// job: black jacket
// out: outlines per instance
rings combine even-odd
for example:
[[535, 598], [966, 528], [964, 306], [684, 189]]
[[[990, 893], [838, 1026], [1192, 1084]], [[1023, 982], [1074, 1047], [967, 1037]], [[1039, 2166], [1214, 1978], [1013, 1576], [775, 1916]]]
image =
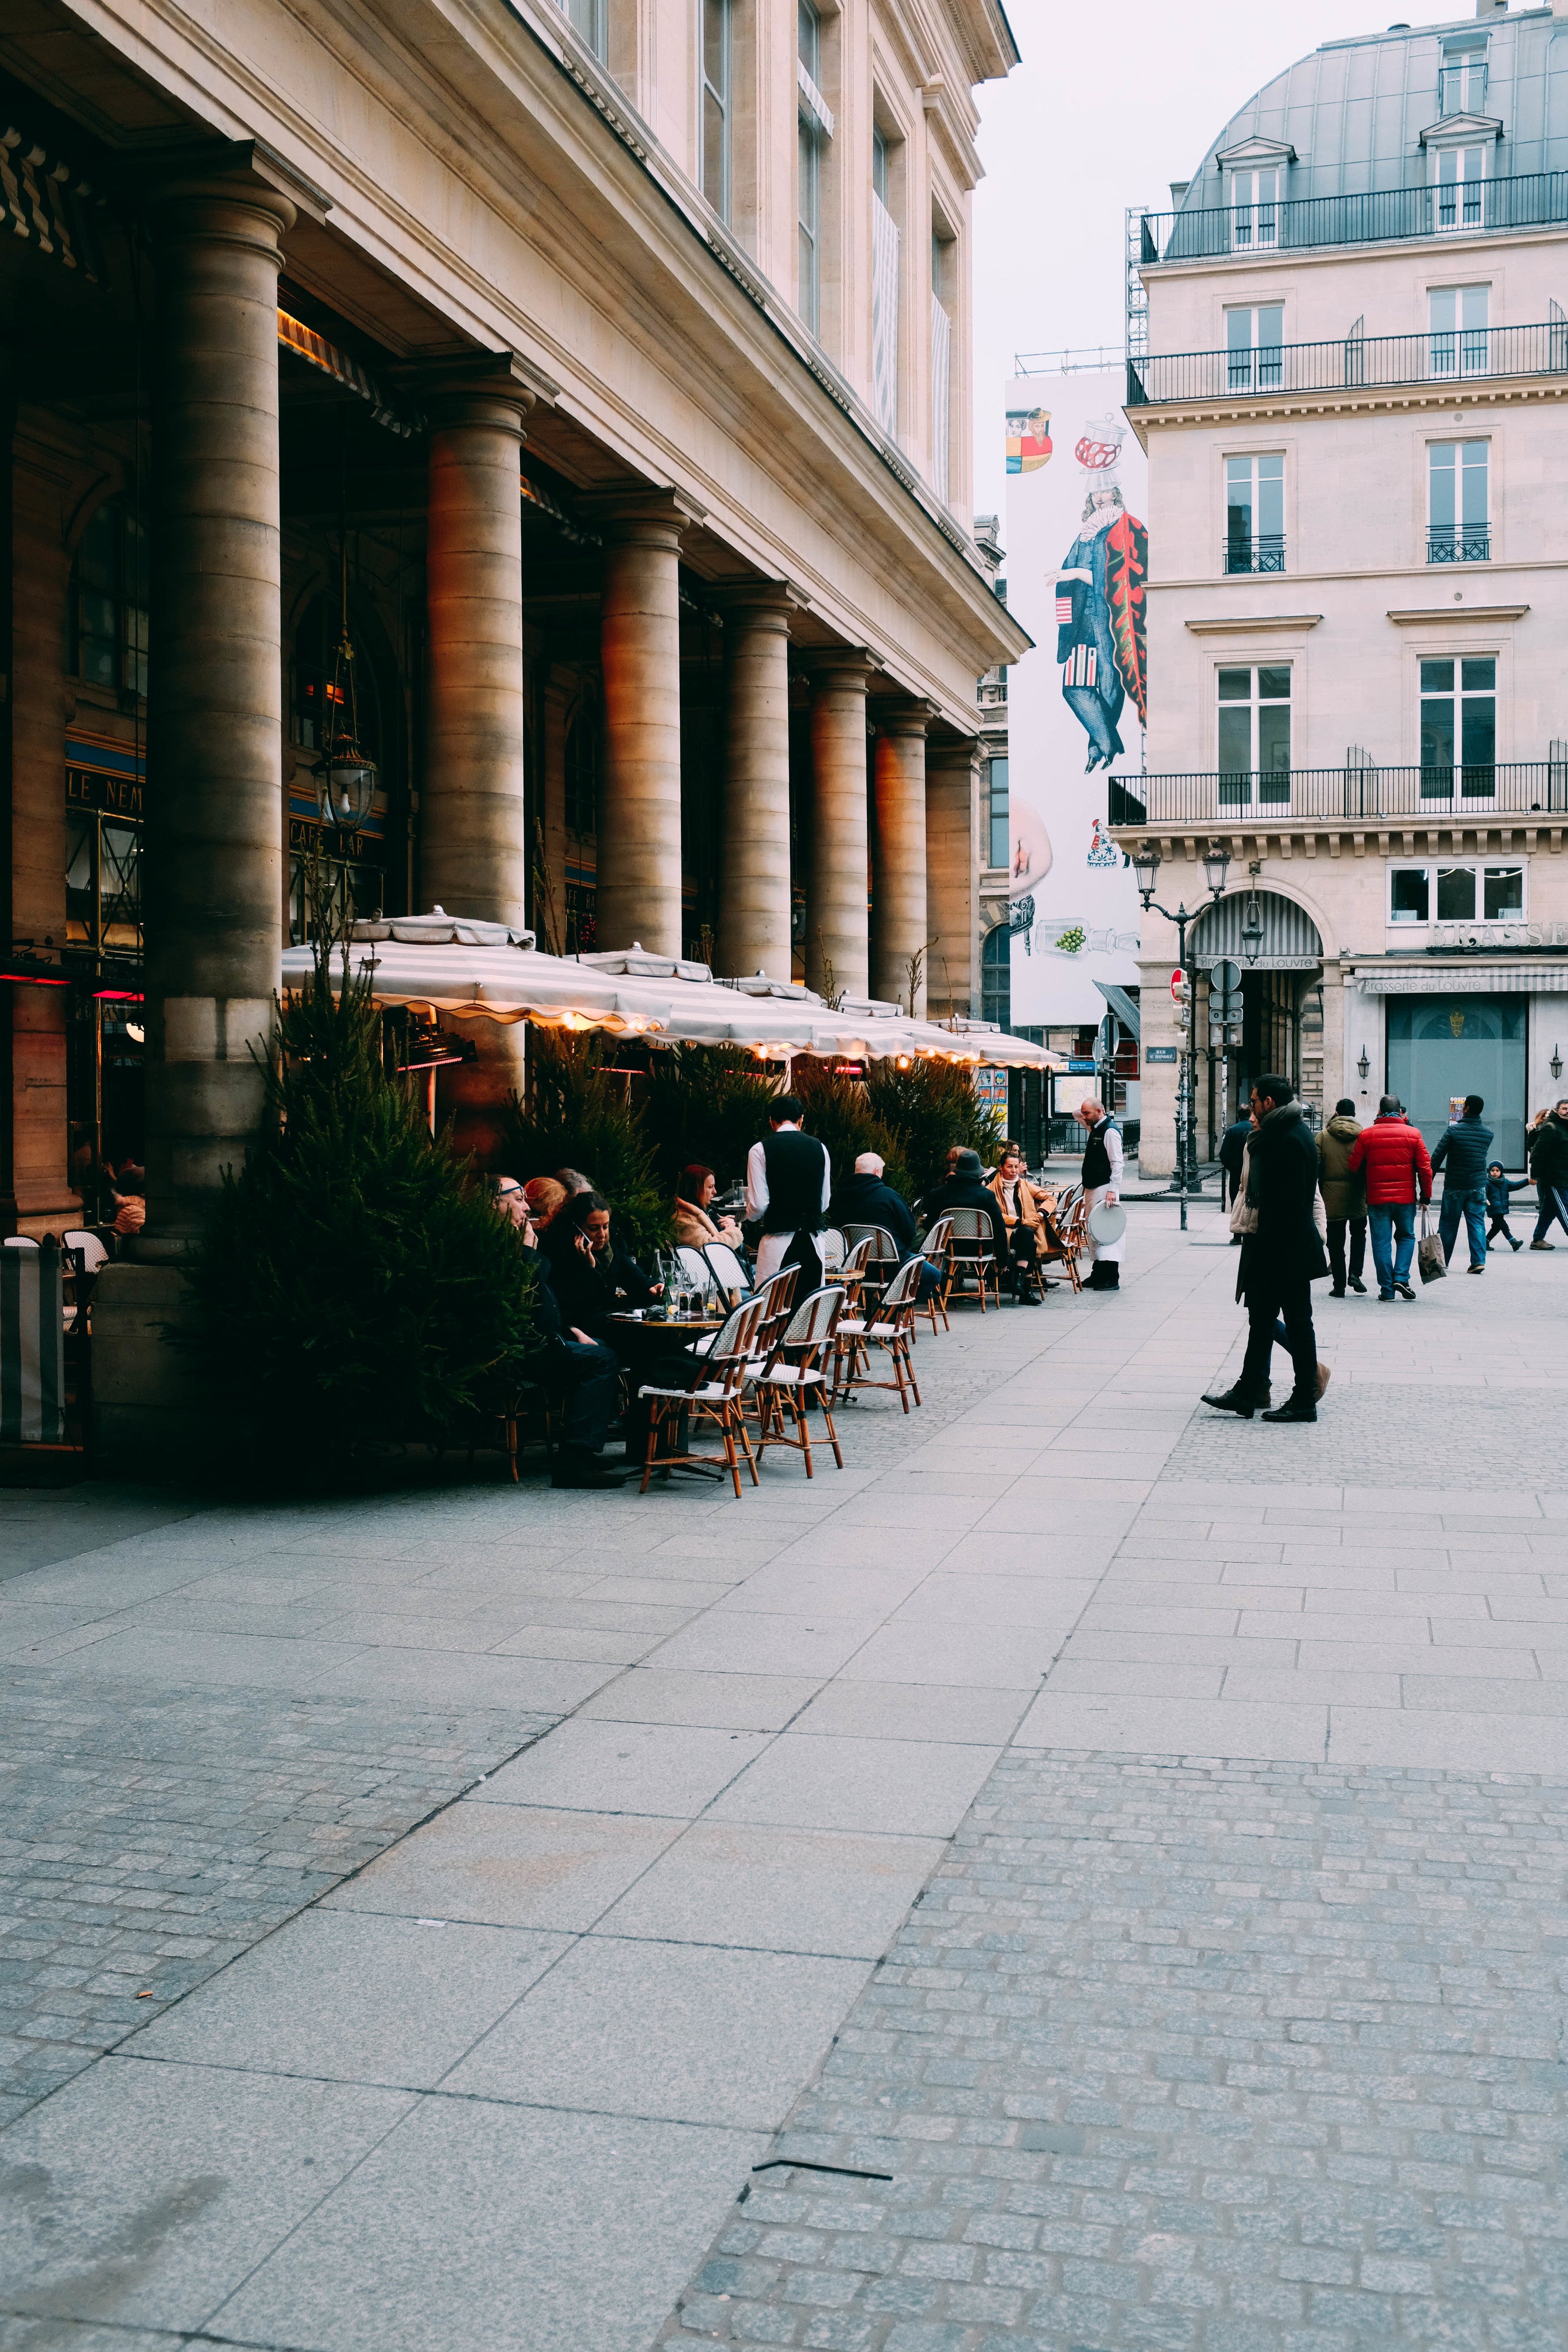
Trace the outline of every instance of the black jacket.
[[1006, 1225], [995, 1196], [981, 1181], [958, 1178], [943, 1183], [923, 1198], [920, 1206], [929, 1226], [947, 1211], [958, 1208], [979, 1210], [988, 1221], [994, 1252], [999, 1260], [1006, 1261], [1009, 1254]]
[[610, 1336], [609, 1318], [613, 1312], [646, 1306], [653, 1294], [653, 1281], [621, 1246], [612, 1233], [609, 1252], [595, 1260], [577, 1248], [574, 1233], [567, 1229], [558, 1216], [546, 1230], [539, 1245], [547, 1263], [549, 1283], [563, 1326], [579, 1328], [598, 1339]]
[[868, 1174], [855, 1174], [846, 1181], [834, 1205], [838, 1222], [876, 1225], [886, 1231], [897, 1244], [902, 1261], [915, 1254], [916, 1231], [912, 1212], [901, 1194], [883, 1179]]
[[1285, 1287], [1325, 1277], [1330, 1270], [1312, 1213], [1319, 1172], [1315, 1142], [1300, 1103], [1291, 1101], [1268, 1113], [1252, 1138], [1249, 1200], [1257, 1200], [1258, 1231], [1245, 1236], [1238, 1280], [1238, 1297], [1245, 1297], [1250, 1305], [1263, 1305], [1279, 1298]]
[[1239, 1177], [1244, 1152], [1252, 1132], [1249, 1118], [1243, 1116], [1226, 1129], [1220, 1141], [1218, 1156], [1221, 1166], [1234, 1178]]
[[1482, 1125], [1479, 1116], [1467, 1115], [1446, 1129], [1430, 1154], [1434, 1173], [1441, 1167], [1445, 1169], [1444, 1188], [1458, 1192], [1482, 1189], [1487, 1181], [1487, 1169], [1491, 1156], [1492, 1132]]
[[1568, 1124], [1554, 1113], [1537, 1129], [1533, 1141], [1529, 1144], [1529, 1167], [1537, 1186], [1547, 1185], [1559, 1192], [1568, 1192]]

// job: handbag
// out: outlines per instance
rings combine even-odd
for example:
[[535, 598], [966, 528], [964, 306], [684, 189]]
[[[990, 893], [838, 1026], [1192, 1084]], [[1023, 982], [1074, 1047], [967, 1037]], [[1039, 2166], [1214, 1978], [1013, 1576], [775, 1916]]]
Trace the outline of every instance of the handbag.
[[1448, 1264], [1439, 1233], [1433, 1226], [1429, 1207], [1424, 1203], [1422, 1207], [1417, 1258], [1418, 1270], [1424, 1285], [1445, 1277], [1448, 1272]]

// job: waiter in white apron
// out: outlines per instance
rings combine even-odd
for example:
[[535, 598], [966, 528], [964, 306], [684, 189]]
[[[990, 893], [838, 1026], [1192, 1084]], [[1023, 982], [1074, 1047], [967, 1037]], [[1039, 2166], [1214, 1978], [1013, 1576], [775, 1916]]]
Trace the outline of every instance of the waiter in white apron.
[[769, 1108], [770, 1137], [751, 1146], [747, 1161], [746, 1196], [747, 1221], [762, 1228], [755, 1259], [758, 1283], [788, 1264], [802, 1267], [801, 1298], [822, 1285], [822, 1265], [815, 1237], [821, 1230], [831, 1193], [831, 1163], [825, 1146], [802, 1132], [803, 1104], [790, 1094], [776, 1097]]
[[[1090, 1213], [1102, 1204], [1117, 1204], [1123, 1181], [1124, 1160], [1123, 1140], [1118, 1128], [1097, 1099], [1090, 1098], [1080, 1104], [1079, 1118], [1089, 1133], [1082, 1167], [1082, 1180]], [[1093, 1290], [1113, 1290], [1119, 1288], [1119, 1268], [1124, 1241], [1120, 1237], [1109, 1244], [1100, 1244], [1090, 1234], [1091, 1272], [1085, 1286]]]

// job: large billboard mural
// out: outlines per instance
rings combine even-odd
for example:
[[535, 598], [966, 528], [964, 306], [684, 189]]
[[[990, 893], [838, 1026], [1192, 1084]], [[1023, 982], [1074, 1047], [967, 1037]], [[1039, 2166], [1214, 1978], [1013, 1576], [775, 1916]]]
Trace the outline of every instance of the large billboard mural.
[[1008, 388], [1006, 565], [1009, 605], [1036, 646], [1009, 676], [1011, 1018], [1015, 1025], [1098, 1023], [1106, 1008], [1097, 980], [1136, 987], [1139, 908], [1133, 874], [1106, 832], [1111, 821], [1143, 813], [1138, 793], [1146, 721], [1146, 461], [1121, 411], [1122, 372], [1106, 370], [1016, 380]]

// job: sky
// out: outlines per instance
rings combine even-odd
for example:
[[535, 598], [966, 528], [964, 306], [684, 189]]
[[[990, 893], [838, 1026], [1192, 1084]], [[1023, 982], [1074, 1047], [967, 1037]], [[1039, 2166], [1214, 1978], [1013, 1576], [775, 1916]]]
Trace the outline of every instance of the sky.
[[1379, 30], [1391, 21], [1378, 0], [1117, 0], [1104, 13], [1069, 11], [1057, 0], [1004, 0], [1024, 63], [1004, 82], [981, 89], [979, 150], [986, 174], [976, 192], [974, 222], [976, 511], [1004, 511], [1003, 394], [1016, 353], [1106, 345], [1118, 355], [1123, 346], [1124, 208], [1134, 203], [1168, 210], [1170, 180], [1189, 178], [1221, 126], [1270, 78], [1325, 40]]

